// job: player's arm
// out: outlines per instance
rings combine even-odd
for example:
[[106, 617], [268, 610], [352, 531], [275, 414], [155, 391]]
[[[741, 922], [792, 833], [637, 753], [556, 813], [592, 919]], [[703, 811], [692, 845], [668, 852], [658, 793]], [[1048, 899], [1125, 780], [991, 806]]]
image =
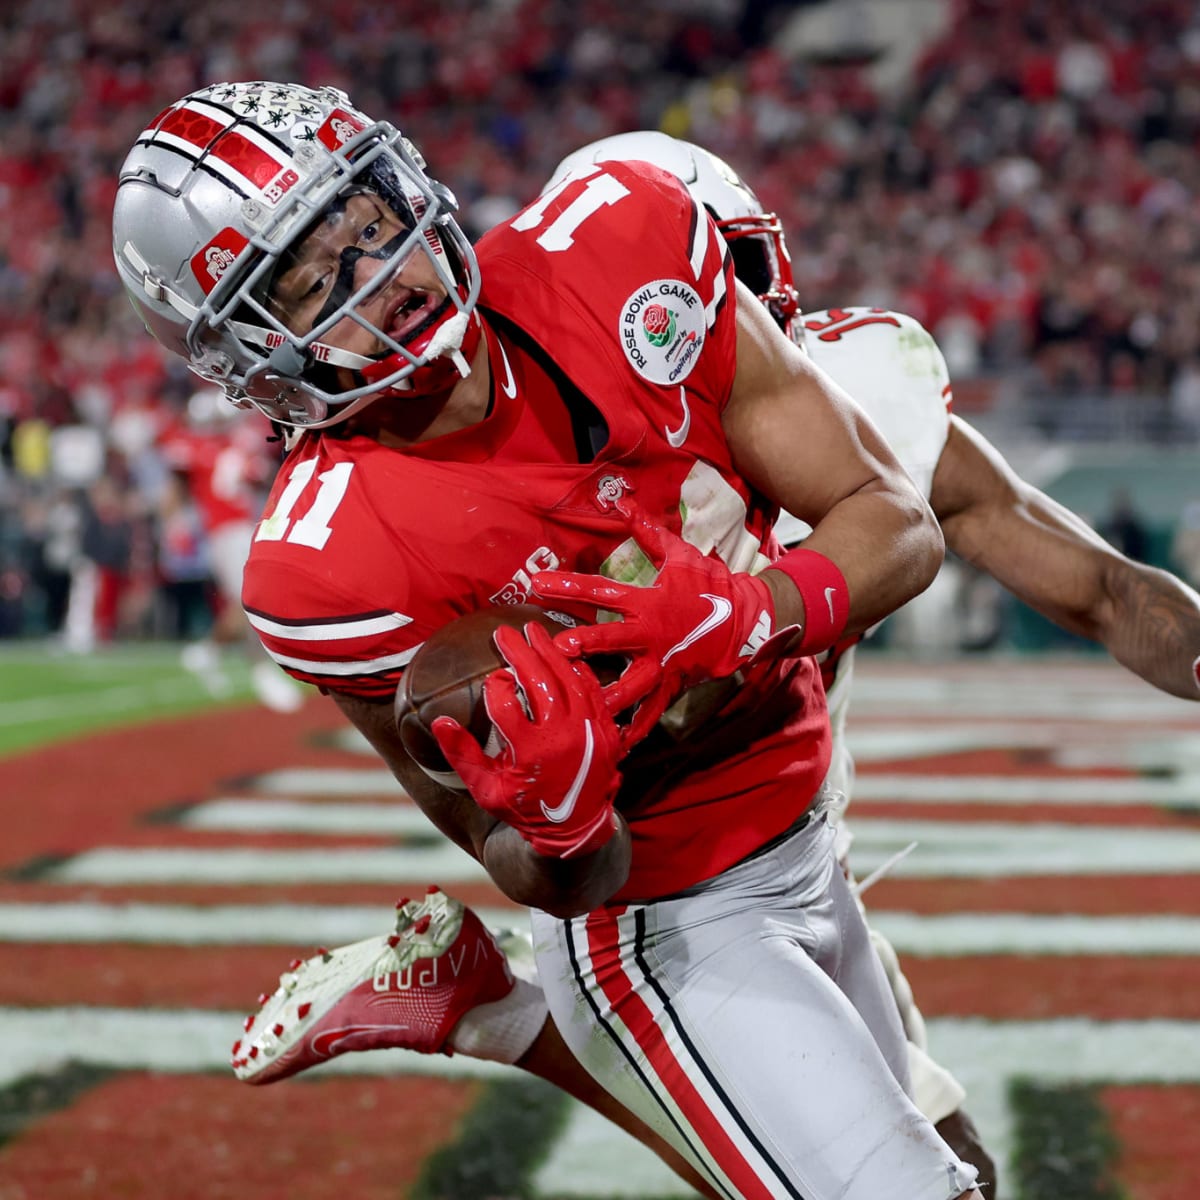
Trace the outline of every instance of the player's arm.
[[[829, 559], [843, 575], [850, 602], [846, 631], [860, 633], [925, 589], [936, 573], [944, 553], [941, 535], [928, 505], [868, 418], [826, 374], [781, 334], [766, 310], [739, 282], [737, 372], [723, 421], [737, 468], [759, 491], [814, 528], [804, 547]], [[805, 605], [791, 575], [769, 568], [759, 577], [771, 587], [776, 608], [775, 627], [806, 622]]]
[[391, 702], [383, 703], [339, 693], [331, 693], [337, 706], [376, 751], [411, 798], [441, 832], [484, 865], [494, 882], [511, 900], [564, 917], [589, 911], [612, 895], [627, 878], [630, 859], [629, 832], [624, 820], [614, 814], [614, 832], [610, 839], [592, 853], [567, 859], [537, 853], [519, 831], [477, 805], [468, 791], [448, 789], [431, 780], [406, 751], [396, 729]]
[[948, 438], [934, 477], [931, 502], [951, 551], [989, 574], [1028, 605], [1069, 632], [1101, 642], [1116, 660], [1161, 690], [1189, 699], [1200, 700], [1200, 595], [1170, 573], [1135, 562], [1118, 552], [1076, 515], [1019, 477], [991, 443], [959, 418], [952, 418]]
[[[862, 632], [929, 586], [943, 558], [942, 534], [927, 503], [865, 414], [778, 329], [765, 307], [738, 282], [736, 373], [722, 419], [733, 464], [752, 487], [815, 529], [803, 548], [789, 551], [757, 576], [729, 570], [718, 557], [704, 554], [639, 514], [630, 519], [632, 537], [658, 570], [651, 586], [634, 586], [596, 576], [541, 571], [532, 582], [537, 596], [584, 619], [585, 624], [558, 634], [556, 643], [573, 656], [622, 654], [630, 663], [605, 693], [611, 712], [622, 714], [625, 747], [635, 745], [685, 689], [705, 680], [731, 675], [756, 653], [816, 654], [834, 645], [846, 632]], [[620, 614], [622, 620], [589, 623], [596, 608]]]

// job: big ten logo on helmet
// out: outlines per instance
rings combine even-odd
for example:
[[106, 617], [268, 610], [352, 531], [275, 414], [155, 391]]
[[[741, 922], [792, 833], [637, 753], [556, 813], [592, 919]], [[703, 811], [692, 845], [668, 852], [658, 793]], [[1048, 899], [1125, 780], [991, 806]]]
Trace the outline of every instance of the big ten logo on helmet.
[[528, 600], [532, 590], [532, 576], [540, 571], [557, 569], [561, 560], [550, 548], [541, 545], [527, 559], [523, 567], [518, 569], [504, 586], [489, 598], [491, 603], [499, 605], [515, 605], [524, 603]]
[[289, 167], [263, 188], [263, 196], [267, 203], [272, 206], [277, 205], [291, 188], [299, 182], [300, 177], [296, 170]]
[[219, 232], [198, 252], [190, 260], [191, 270], [206, 295], [210, 293], [236, 259], [238, 255], [249, 243], [245, 236], [231, 227], [226, 227]]
[[636, 371], [651, 382], [662, 385], [679, 384], [688, 377], [696, 362], [705, 336], [705, 312], [698, 293], [688, 284], [680, 280], [660, 279], [647, 284], [632, 293], [622, 307], [619, 323], [619, 335], [626, 357]]

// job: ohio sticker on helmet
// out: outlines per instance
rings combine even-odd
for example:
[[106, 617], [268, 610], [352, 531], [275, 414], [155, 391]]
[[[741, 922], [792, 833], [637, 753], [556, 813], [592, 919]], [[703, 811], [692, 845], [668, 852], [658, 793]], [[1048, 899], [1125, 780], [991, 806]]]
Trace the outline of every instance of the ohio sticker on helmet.
[[631, 294], [622, 307], [619, 323], [619, 337], [626, 356], [634, 370], [651, 382], [666, 386], [677, 385], [687, 378], [699, 357], [706, 331], [705, 309], [697, 292], [688, 283], [675, 279], [661, 279], [647, 283]]

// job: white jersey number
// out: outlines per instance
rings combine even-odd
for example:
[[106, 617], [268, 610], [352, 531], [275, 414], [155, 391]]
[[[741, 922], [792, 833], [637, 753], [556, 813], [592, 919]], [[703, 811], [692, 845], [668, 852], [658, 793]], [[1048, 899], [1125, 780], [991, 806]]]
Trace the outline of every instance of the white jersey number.
[[[536, 239], [538, 245], [550, 253], [568, 250], [574, 243], [574, 234], [587, 218], [604, 207], [613, 205], [631, 192], [611, 175], [600, 173], [587, 179], [585, 188], [550, 224]], [[546, 209], [568, 186], [578, 181], [578, 175], [567, 175], [560, 183], [548, 191], [512, 221], [512, 227], [519, 231], [526, 231], [540, 227], [545, 217]]]
[[255, 541], [286, 541], [320, 550], [324, 547], [332, 533], [331, 521], [346, 493], [353, 467], [353, 463], [341, 462], [318, 476], [319, 488], [313, 502], [306, 513], [293, 522], [291, 513], [315, 473], [317, 463], [315, 458], [300, 463], [294, 468], [273, 512], [261, 521], [255, 533]]

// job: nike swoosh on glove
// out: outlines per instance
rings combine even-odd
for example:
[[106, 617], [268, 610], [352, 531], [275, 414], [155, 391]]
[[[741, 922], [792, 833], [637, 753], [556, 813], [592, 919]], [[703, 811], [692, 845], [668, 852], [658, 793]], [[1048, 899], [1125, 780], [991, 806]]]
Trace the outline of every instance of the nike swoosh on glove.
[[437, 717], [431, 729], [445, 756], [481, 808], [515, 828], [539, 855], [568, 858], [595, 852], [611, 839], [617, 827], [613, 804], [621, 779], [617, 765], [622, 753], [620, 734], [608, 711], [599, 682], [589, 668], [566, 657], [540, 625], [530, 623], [522, 632], [503, 626], [494, 635], [496, 647], [511, 669], [494, 671], [484, 682], [484, 704], [501, 742], [500, 754], [490, 758], [467, 730], [450, 717]]
[[745, 572], [732, 572], [718, 557], [705, 555], [670, 531], [638, 513], [632, 523], [633, 538], [659, 570], [650, 586], [636, 586], [597, 576], [554, 571], [540, 572], [532, 578], [533, 593], [575, 615], [594, 622], [597, 609], [621, 614], [621, 620], [580, 626], [556, 635], [554, 642], [572, 657], [613, 654], [626, 656], [631, 661], [619, 678], [603, 690], [610, 713], [619, 714], [637, 706], [621, 737], [627, 750], [644, 737], [670, 705], [688, 688], [703, 681], [731, 676], [753, 656], [773, 633], [774, 609], [771, 591], [763, 581]]

